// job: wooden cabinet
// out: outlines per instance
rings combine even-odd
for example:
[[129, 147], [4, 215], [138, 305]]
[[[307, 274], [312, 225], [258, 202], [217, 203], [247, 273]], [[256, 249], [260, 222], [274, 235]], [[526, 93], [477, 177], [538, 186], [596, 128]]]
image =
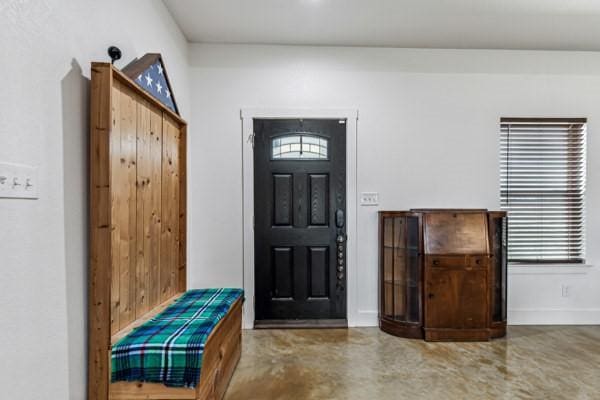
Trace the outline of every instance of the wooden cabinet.
[[423, 210], [416, 209], [408, 211], [383, 211], [379, 213], [380, 237], [380, 306], [379, 317], [381, 329], [397, 336], [438, 340], [487, 340], [491, 338], [504, 336], [506, 331], [506, 214], [502, 212], [489, 212], [485, 210]]

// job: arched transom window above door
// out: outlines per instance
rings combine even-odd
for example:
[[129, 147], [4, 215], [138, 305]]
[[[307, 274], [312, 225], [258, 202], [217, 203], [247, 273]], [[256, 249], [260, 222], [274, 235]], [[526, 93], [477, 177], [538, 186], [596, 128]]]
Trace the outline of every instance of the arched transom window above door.
[[294, 133], [275, 137], [271, 140], [271, 155], [273, 160], [282, 159], [315, 160], [319, 159], [328, 160], [328, 139], [318, 136], [299, 133]]

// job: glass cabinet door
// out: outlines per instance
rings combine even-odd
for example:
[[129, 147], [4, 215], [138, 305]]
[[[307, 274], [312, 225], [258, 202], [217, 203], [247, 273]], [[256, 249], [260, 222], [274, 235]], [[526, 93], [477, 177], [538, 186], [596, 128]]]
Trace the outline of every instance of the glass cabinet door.
[[394, 261], [396, 250], [394, 242], [394, 232], [395, 218], [387, 217], [383, 221], [383, 286], [383, 315], [389, 318], [393, 318], [395, 313], [394, 306]]
[[387, 318], [408, 322], [420, 322], [420, 291], [419, 287], [420, 277], [419, 232], [419, 222], [417, 217], [396, 216], [383, 218], [383, 236], [382, 297], [382, 314]]
[[407, 234], [407, 244], [406, 249], [408, 262], [406, 267], [407, 271], [407, 295], [408, 309], [407, 322], [421, 322], [421, 293], [420, 289], [421, 275], [420, 235], [419, 224], [419, 218], [415, 216], [406, 216]]
[[506, 302], [506, 278], [506, 265], [507, 261], [506, 246], [507, 238], [506, 217], [502, 216], [490, 216], [491, 234], [491, 242], [493, 258], [493, 279], [494, 283], [492, 289], [492, 322], [505, 322], [507, 317]]

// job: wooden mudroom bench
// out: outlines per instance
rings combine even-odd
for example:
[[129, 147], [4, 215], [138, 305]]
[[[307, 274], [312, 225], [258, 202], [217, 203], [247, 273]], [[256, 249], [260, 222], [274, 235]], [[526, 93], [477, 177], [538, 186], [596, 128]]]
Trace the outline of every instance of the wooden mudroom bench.
[[[223, 397], [241, 354], [241, 328], [242, 298], [240, 297], [229, 307], [227, 313], [218, 322], [210, 332], [206, 341], [202, 344], [202, 338], [194, 339], [193, 346], [204, 348], [198, 384], [194, 387], [180, 387], [166, 386], [162, 383], [158, 383], [139, 381], [114, 381], [114, 376], [109, 388], [109, 399], [114, 400], [160, 399], [196, 399], [217, 400]], [[127, 343], [129, 338], [133, 335], [134, 339], [129, 339], [129, 343], [144, 343], [151, 340], [153, 335], [156, 338], [156, 331], [162, 328], [161, 320], [167, 319], [163, 314], [169, 311], [169, 307], [165, 307], [165, 311], [160, 311], [151, 318], [139, 320], [139, 326], [133, 326], [113, 336], [111, 353], [113, 359], [111, 365], [115, 365], [114, 359], [119, 352], [119, 346], [126, 347], [122, 343]], [[198, 314], [198, 318], [205, 324], [207, 318], [215, 318], [207, 314], [198, 307], [193, 307], [188, 310], [190, 314]], [[154, 347], [162, 348], [164, 340], [160, 339], [154, 339]], [[176, 327], [179, 334], [185, 336], [185, 326], [182, 333], [180, 328]], [[180, 299], [176, 299], [169, 304], [175, 304]], [[186, 354], [183, 358], [190, 358], [191, 354]], [[165, 330], [172, 334], [175, 329]], [[122, 373], [123, 377], [127, 377], [127, 373]], [[161, 352], [158, 357], [164, 357]], [[148, 351], [149, 345], [144, 350]]]
[[[176, 108], [169, 108], [135, 83], [145, 65], [126, 74], [109, 63], [93, 63], [91, 68], [90, 147], [90, 241], [88, 400], [186, 399], [221, 400], [240, 356], [242, 298], [230, 299], [209, 327], [203, 326], [196, 318], [209, 321], [215, 314], [205, 317], [201, 307], [185, 308], [186, 315], [172, 314], [182, 327], [165, 336], [165, 348], [152, 336], [153, 350], [142, 345], [141, 350], [166, 354], [164, 361], [145, 364], [146, 358], [135, 358], [135, 342], [129, 355], [120, 345], [131, 342], [140, 332], [149, 331], [163, 323], [158, 331], [163, 334], [164, 316], [188, 300], [186, 263], [187, 245], [186, 162], [187, 124], [177, 113]], [[156, 381], [143, 374], [159, 373], [166, 364], [169, 372]], [[146, 55], [140, 62], [162, 62], [160, 55]], [[182, 319], [197, 322], [193, 336]], [[179, 342], [181, 333], [190, 334], [189, 340], [184, 343]], [[130, 357], [138, 363], [133, 369], [124, 357]], [[174, 357], [190, 350], [183, 359]], [[122, 361], [111, 371], [113, 361]], [[180, 382], [174, 381], [177, 376], [184, 377]], [[202, 363], [191, 362], [188, 356]]]

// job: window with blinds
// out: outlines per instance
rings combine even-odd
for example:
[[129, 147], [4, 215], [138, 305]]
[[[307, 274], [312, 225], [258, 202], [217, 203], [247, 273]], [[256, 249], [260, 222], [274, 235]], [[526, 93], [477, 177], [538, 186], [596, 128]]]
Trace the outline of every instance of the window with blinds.
[[585, 195], [586, 173], [586, 119], [558, 119], [502, 118], [500, 140], [500, 191], [501, 207], [508, 212], [508, 261], [516, 263], [584, 263], [585, 247]]

